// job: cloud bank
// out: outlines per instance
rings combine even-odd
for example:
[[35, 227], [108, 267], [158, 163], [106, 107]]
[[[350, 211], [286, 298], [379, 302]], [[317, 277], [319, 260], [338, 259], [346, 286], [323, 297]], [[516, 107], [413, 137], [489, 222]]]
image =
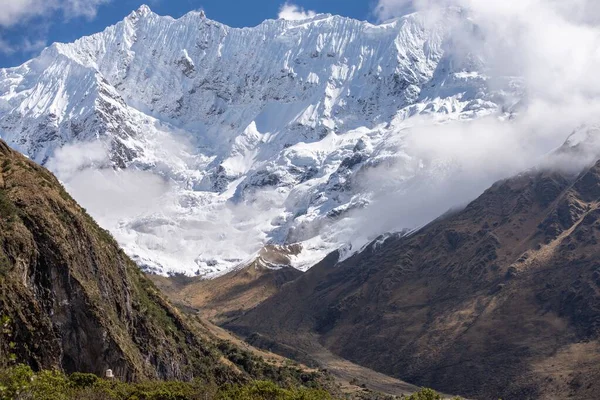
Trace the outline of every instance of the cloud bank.
[[[234, 267], [258, 251], [268, 241], [265, 232], [284, 207], [285, 196], [276, 189], [269, 189], [249, 195], [246, 202], [236, 203], [216, 193], [193, 190], [187, 178], [179, 181], [175, 172], [159, 168], [145, 169], [137, 165], [127, 169], [114, 169], [109, 158], [110, 146], [102, 140], [90, 142], [69, 144], [57, 150], [46, 166], [55, 173], [72, 196], [104, 227], [110, 230], [116, 239], [138, 264], [150, 271], [170, 271], [191, 274], [196, 272], [217, 273]], [[157, 139], [166, 158], [176, 157], [193, 152], [193, 148], [181, 136], [173, 137], [168, 136]], [[195, 169], [194, 158], [188, 159], [184, 158], [178, 159], [185, 169]]]
[[316, 16], [316, 11], [307, 10], [289, 2], [285, 2], [280, 8], [278, 16], [279, 19], [291, 20], [293, 21], [298, 20], [302, 20], [312, 18]]
[[[503, 114], [468, 122], [451, 122], [440, 124], [423, 118], [406, 131], [401, 150], [426, 167], [407, 183], [398, 177], [406, 176], [409, 162], [400, 162], [390, 167], [374, 169], [364, 181], [365, 190], [374, 192], [371, 207], [358, 212], [346, 221], [354, 233], [352, 240], [355, 249], [383, 232], [422, 226], [452, 208], [465, 205], [495, 182], [532, 168], [554, 168], [574, 172], [600, 157], [599, 135], [600, 103], [600, 28], [600, 3], [592, 0], [379, 0], [373, 12], [382, 21], [416, 11], [426, 14], [426, 23], [439, 24], [439, 10], [451, 7], [458, 8], [460, 17], [473, 21], [475, 29], [468, 32], [456, 30], [451, 39], [462, 43], [461, 54], [449, 54], [458, 66], [467, 56], [481, 61], [490, 87], [498, 87], [509, 77], [517, 77], [523, 86], [523, 98], [510, 116]], [[582, 131], [587, 142], [576, 151], [553, 155], [574, 130]]]

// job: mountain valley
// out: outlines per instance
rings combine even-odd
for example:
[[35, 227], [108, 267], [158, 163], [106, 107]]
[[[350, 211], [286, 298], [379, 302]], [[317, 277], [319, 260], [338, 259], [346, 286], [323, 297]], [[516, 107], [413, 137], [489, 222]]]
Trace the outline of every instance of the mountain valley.
[[[54, 43], [23, 65], [0, 69], [0, 400], [23, 379], [30, 387], [53, 375], [75, 399], [85, 392], [92, 399], [138, 400], [261, 399], [436, 400], [447, 398], [423, 387], [476, 399], [596, 399], [600, 372], [600, 111], [599, 50], [596, 25], [555, 5], [455, 1], [449, 6], [415, 6], [415, 12], [374, 23], [335, 15], [302, 12], [301, 18], [266, 20], [255, 27], [231, 27], [208, 18], [206, 11], [192, 11], [178, 18], [160, 15], [144, 5], [105, 30], [69, 43]], [[521, 6], [544, 11], [539, 19], [521, 13]]]

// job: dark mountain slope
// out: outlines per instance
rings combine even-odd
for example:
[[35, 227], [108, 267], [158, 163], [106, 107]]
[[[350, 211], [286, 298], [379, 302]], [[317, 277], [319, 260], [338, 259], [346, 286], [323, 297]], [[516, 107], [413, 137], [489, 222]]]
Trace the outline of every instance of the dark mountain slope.
[[110, 367], [118, 378], [130, 380], [155, 379], [172, 379], [187, 380], [197, 378], [218, 384], [244, 382], [254, 379], [269, 379], [285, 385], [319, 385], [328, 378], [318, 373], [270, 363], [214, 336], [196, 320], [183, 316], [164, 299], [158, 290], [120, 249], [110, 235], [99, 227], [71, 198], [51, 174], [0, 142], [0, 316], [11, 318], [0, 334], [0, 362], [6, 362], [9, 353], [15, 354], [16, 361], [28, 364], [37, 370], [57, 368], [68, 372], [91, 372], [102, 375]]
[[50, 173], [0, 142], [0, 257], [2, 271], [0, 277], [0, 314], [11, 317], [13, 340], [17, 346], [14, 351], [19, 359], [38, 369], [57, 367], [69, 371], [83, 371], [101, 373], [110, 368], [123, 378], [169, 378], [188, 379], [194, 376], [234, 375], [234, 371], [225, 367], [212, 347], [200, 339], [120, 249], [108, 233], [100, 228], [71, 198]]
[[394, 237], [375, 242], [362, 252], [339, 264], [334, 254], [253, 310], [229, 324], [230, 328], [249, 336], [256, 332], [286, 345], [299, 346], [315, 340], [342, 357], [419, 385], [431, 386], [444, 391], [480, 398], [597, 398], [600, 357], [599, 331], [600, 319], [600, 162], [576, 178], [545, 172], [526, 174], [496, 184], [463, 210], [438, 220], [409, 237]]

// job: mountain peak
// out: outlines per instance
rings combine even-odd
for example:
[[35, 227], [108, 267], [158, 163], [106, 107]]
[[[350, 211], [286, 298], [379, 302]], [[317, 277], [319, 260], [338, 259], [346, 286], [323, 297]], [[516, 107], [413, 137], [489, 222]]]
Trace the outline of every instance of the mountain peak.
[[132, 18], [136, 19], [142, 17], [146, 17], [152, 14], [154, 14], [150, 7], [148, 5], [144, 4], [143, 4], [136, 10], [131, 13], [128, 17], [128, 18]]
[[144, 16], [149, 14], [153, 12], [152, 11], [148, 5], [144, 4], [142, 5], [141, 5], [137, 11], [138, 14], [144, 15]]
[[[124, 21], [74, 43], [57, 45], [34, 63], [34, 68], [25, 68], [0, 77], [0, 128], [4, 139], [39, 163], [47, 163], [58, 172], [61, 159], [55, 157], [63, 146], [86, 142], [94, 156], [102, 149], [102, 162], [129, 169], [132, 175], [142, 170], [177, 182], [168, 192], [184, 208], [170, 207], [167, 218], [158, 220], [157, 214], [131, 215], [129, 225], [110, 226], [130, 254], [147, 270], [213, 276], [234, 268], [269, 242], [284, 244], [319, 240], [320, 231], [345, 220], [332, 218], [365, 206], [370, 195], [361, 192], [361, 184], [351, 185], [372, 164], [387, 159], [386, 151], [375, 149], [387, 145], [377, 126], [401, 121], [417, 113], [471, 118], [496, 112], [499, 97], [487, 89], [478, 67], [452, 59], [451, 23], [423, 24], [419, 20], [378, 26], [345, 17], [321, 14], [304, 21], [268, 20], [254, 27], [232, 28], [207, 18], [198, 9], [178, 18], [159, 16], [143, 5]], [[188, 230], [206, 223], [210, 209], [193, 204], [210, 204], [232, 220], [229, 233], [205, 231], [186, 246], [161, 249], [146, 245], [168, 224], [189, 240]], [[251, 224], [241, 212], [229, 213], [228, 199], [251, 205], [263, 200], [272, 216], [256, 218]], [[327, 233], [326, 245], [305, 244], [306, 254], [319, 258], [345, 241], [346, 236]], [[295, 268], [311, 267], [313, 257], [293, 259]], [[59, 176], [70, 186], [70, 172]], [[178, 150], [183, 137], [187, 151]], [[94, 214], [102, 219], [103, 205]], [[172, 150], [163, 143], [176, 143]]]

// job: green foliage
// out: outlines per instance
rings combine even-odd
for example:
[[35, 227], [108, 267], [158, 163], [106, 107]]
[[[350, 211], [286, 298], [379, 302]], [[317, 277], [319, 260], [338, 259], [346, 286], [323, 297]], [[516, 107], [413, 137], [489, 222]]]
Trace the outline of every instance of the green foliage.
[[258, 381], [251, 384], [243, 386], [233, 387], [223, 391], [218, 394], [218, 400], [327, 400], [332, 398], [326, 391], [313, 389], [283, 389], [279, 387], [272, 382], [262, 381]]
[[408, 397], [407, 396], [407, 400], [442, 400], [442, 396], [440, 394], [433, 390], [428, 388], [425, 388], [420, 391], [415, 393]]
[[0, 400], [26, 399], [47, 400], [67, 400], [71, 399], [70, 392], [71, 386], [65, 375], [57, 371], [43, 371], [39, 373], [34, 373], [29, 366], [19, 365], [5, 370], [0, 372]]
[[317, 389], [322, 387], [320, 380], [322, 375], [315, 373], [308, 373], [296, 365], [291, 365], [277, 366], [266, 362], [261, 358], [248, 351], [244, 350], [228, 341], [219, 341], [218, 348], [223, 355], [230, 361], [256, 379], [272, 381], [285, 388], [291, 388], [299, 385], [309, 388]]
[[282, 388], [273, 382], [259, 381], [244, 385], [217, 387], [216, 385], [203, 382], [156, 381], [139, 383], [129, 383], [105, 380], [91, 374], [75, 373], [69, 376], [57, 371], [42, 371], [35, 374], [29, 366], [18, 365], [0, 371], [0, 400], [109, 400], [330, 400], [331, 396], [324, 390], [304, 388]]
[[137, 288], [137, 295], [136, 297], [139, 302], [141, 307], [140, 311], [146, 316], [149, 321], [154, 321], [159, 326], [163, 328], [166, 333], [176, 333], [178, 330], [172, 317], [162, 305], [158, 295], [159, 291], [149, 279], [141, 275], [135, 274], [132, 276], [132, 280]]
[[94, 387], [98, 383], [99, 379], [96, 375], [87, 373], [81, 373], [77, 372], [69, 375], [69, 380], [72, 386], [76, 388], [87, 388]]
[[71, 386], [67, 377], [59, 371], [43, 371], [42, 372], [35, 374], [27, 393], [30, 394], [30, 398], [38, 400], [67, 400], [71, 399]]
[[[440, 394], [433, 390], [428, 388], [424, 388], [418, 392], [412, 394], [412, 395], [406, 397], [402, 397], [406, 400], [441, 400], [444, 398]], [[452, 400], [459, 400], [461, 399], [457, 397]]]
[[114, 386], [111, 398], [118, 399], [155, 400], [190, 400], [213, 399], [217, 391], [215, 387], [197, 382], [188, 383], [173, 381], [167, 381], [163, 382], [149, 382], [134, 384], [125, 384], [121, 383]]
[[33, 380], [34, 374], [30, 367], [22, 365], [17, 366], [0, 372], [0, 400], [12, 400], [14, 399], [29, 388]]
[[16, 359], [16, 356], [13, 351], [15, 347], [15, 344], [12, 340], [12, 320], [7, 316], [0, 316], [0, 367], [5, 367], [14, 364]]
[[[283, 387], [271, 381], [256, 381], [243, 385], [228, 385], [220, 387], [203, 381], [186, 382], [172, 381], [158, 381], [131, 383], [102, 379], [92, 374], [74, 373], [69, 376], [57, 371], [42, 371], [35, 374], [29, 366], [17, 365], [9, 368], [0, 369], [0, 400], [167, 400], [333, 400], [332, 396], [324, 390], [304, 387]], [[431, 389], [423, 389], [409, 396], [402, 396], [404, 400], [443, 400], [443, 396]], [[375, 399], [389, 398], [374, 394], [364, 398]]]

